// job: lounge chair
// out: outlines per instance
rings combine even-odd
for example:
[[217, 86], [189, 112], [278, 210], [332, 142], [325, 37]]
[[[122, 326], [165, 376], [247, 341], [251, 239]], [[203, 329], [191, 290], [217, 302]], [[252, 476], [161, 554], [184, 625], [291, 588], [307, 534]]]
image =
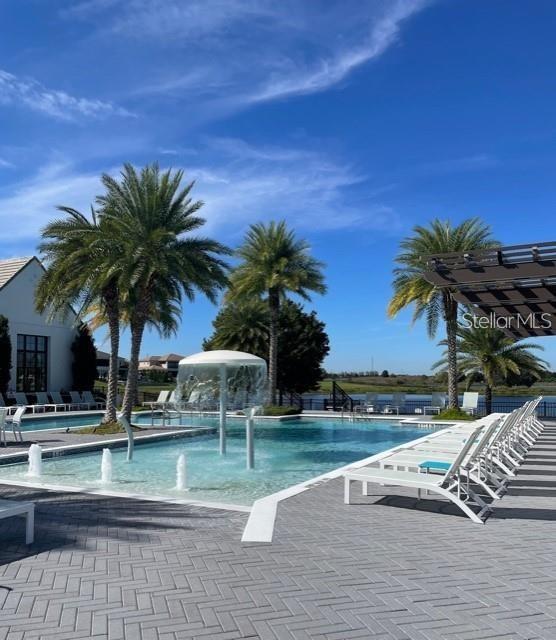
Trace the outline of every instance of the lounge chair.
[[162, 407], [164, 408], [175, 407], [176, 403], [176, 390], [173, 390], [168, 397], [166, 401], [162, 403]]
[[103, 409], [106, 407], [106, 403], [95, 398], [90, 390], [82, 392], [81, 397], [83, 402], [96, 409]]
[[377, 402], [378, 394], [376, 393], [366, 393], [365, 400], [362, 406], [362, 411], [366, 413], [374, 413], [378, 411], [378, 406]]
[[461, 406], [461, 410], [471, 415], [475, 415], [477, 411], [478, 402], [479, 396], [478, 392], [465, 392], [463, 396], [463, 401]]
[[[479, 486], [493, 499], [499, 499], [505, 488], [508, 478], [501, 475], [486, 464], [485, 452], [497, 437], [501, 437], [505, 418], [499, 418], [492, 421], [490, 425], [480, 428], [480, 434], [472, 441], [467, 460], [462, 461], [460, 470], [470, 481]], [[446, 472], [459, 453], [447, 452], [432, 452], [417, 448], [404, 450], [379, 460], [380, 469], [391, 468], [397, 470], [401, 469], [406, 471], [415, 470], [419, 472]]]
[[43, 406], [36, 404], [34, 405], [29, 402], [27, 397], [25, 393], [21, 392], [14, 392], [13, 395], [17, 407], [24, 407], [30, 409], [34, 413], [38, 411], [45, 410]]
[[26, 544], [32, 544], [34, 540], [34, 504], [29, 502], [18, 502], [4, 499], [0, 499], [0, 519], [23, 515], [26, 519]]
[[430, 411], [432, 415], [432, 413], [439, 413], [445, 408], [446, 402], [446, 395], [443, 393], [433, 392], [431, 398], [431, 404], [423, 408], [424, 415], [427, 415], [427, 411]]
[[163, 390], [159, 392], [158, 397], [156, 401], [142, 402], [143, 406], [148, 406], [152, 409], [162, 406], [167, 401], [170, 391], [168, 390]]
[[48, 393], [53, 403], [58, 407], [63, 407], [63, 410], [66, 411], [71, 408], [71, 404], [64, 402], [62, 396], [60, 392], [56, 392], [50, 391]]
[[[423, 490], [439, 494], [452, 502], [468, 516], [475, 523], [484, 523], [483, 517], [493, 509], [469, 486], [468, 479], [461, 468], [483, 426], [481, 425], [474, 430], [444, 474], [399, 471], [365, 467], [344, 473], [344, 504], [350, 504], [350, 496], [351, 482], [356, 481], [362, 482], [365, 495], [367, 488], [367, 483], [374, 483], [414, 488], [417, 489], [419, 500]], [[480, 507], [478, 513], [469, 507], [467, 502], [471, 500]]]
[[406, 394], [400, 393], [394, 393], [392, 397], [392, 401], [384, 407], [383, 413], [390, 414], [394, 413], [399, 414], [401, 409], [404, 407], [405, 402]]
[[[500, 498], [505, 489], [510, 476], [515, 475], [515, 471], [544, 428], [535, 415], [536, 408], [543, 398], [539, 397], [507, 415], [493, 414], [475, 422], [476, 427], [469, 431], [469, 425], [458, 425], [435, 438], [398, 451], [380, 460], [381, 469], [368, 468], [346, 473], [346, 498], [349, 504], [349, 479], [362, 481], [365, 494], [367, 490], [367, 482], [405, 486], [415, 486], [419, 490], [432, 490], [426, 484], [433, 481], [419, 479], [438, 472], [445, 473], [442, 490], [449, 489], [452, 497], [434, 485], [433, 492], [440, 493], [456, 504], [475, 522], [482, 522], [482, 515], [491, 509], [470, 487], [471, 483], [478, 486], [493, 499]], [[450, 475], [458, 474], [458, 482], [456, 496], [446, 479]], [[471, 498], [481, 510], [476, 514], [465, 504]], [[411, 472], [407, 469], [418, 469], [421, 473]], [[383, 467], [393, 467], [392, 473]], [[461, 500], [460, 489], [466, 498]], [[462, 449], [462, 437], [465, 442]], [[399, 471], [401, 466], [405, 471]]]
[[9, 406], [5, 403], [5, 400], [1, 392], [0, 394], [0, 409], [6, 409], [7, 413], [7, 415], [9, 415], [15, 411], [17, 407], [13, 405]]
[[85, 409], [90, 409], [89, 403], [82, 401], [80, 394], [76, 391], [70, 391], [70, 398], [72, 407], [77, 407], [78, 410]]
[[[23, 442], [22, 432], [21, 428], [21, 424], [22, 418], [25, 412], [26, 408], [25, 406], [19, 406], [11, 417], [10, 422], [15, 442], [16, 441]], [[19, 438], [16, 434], [16, 430], [18, 432]]]
[[[52, 409], [56, 412], [60, 405], [50, 402], [47, 392], [36, 392], [36, 396], [38, 405], [44, 407], [45, 411], [48, 409]], [[64, 404], [60, 406], [65, 406]]]

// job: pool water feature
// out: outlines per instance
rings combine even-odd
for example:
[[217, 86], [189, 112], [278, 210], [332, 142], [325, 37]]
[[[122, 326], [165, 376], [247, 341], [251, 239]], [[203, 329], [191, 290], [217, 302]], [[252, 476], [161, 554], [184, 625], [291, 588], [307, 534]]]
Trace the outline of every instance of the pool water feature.
[[[228, 447], [226, 456], [220, 456], [218, 450], [218, 436], [214, 434], [183, 438], [179, 437], [154, 443], [137, 444], [133, 461], [126, 462], [126, 448], [112, 448], [112, 480], [109, 490], [132, 494], [138, 494], [249, 506], [257, 499], [312, 478], [347, 464], [421, 437], [435, 430], [401, 425], [392, 421], [352, 422], [330, 419], [301, 418], [297, 420], [280, 422], [260, 421], [255, 423], [255, 469], [245, 469], [245, 420], [232, 421], [228, 426]], [[41, 483], [52, 485], [101, 489], [100, 471], [102, 451], [60, 456], [43, 460]], [[0, 482], [4, 479], [26, 482], [27, 465], [0, 465]], [[181, 453], [187, 457], [187, 495], [176, 488], [176, 464]]]

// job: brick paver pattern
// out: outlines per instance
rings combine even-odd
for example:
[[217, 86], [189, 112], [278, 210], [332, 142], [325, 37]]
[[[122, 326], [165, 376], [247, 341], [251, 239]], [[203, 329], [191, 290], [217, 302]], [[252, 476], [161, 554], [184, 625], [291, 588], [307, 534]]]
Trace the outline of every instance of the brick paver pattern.
[[36, 543], [28, 548], [23, 545], [23, 522], [15, 519], [0, 521], [0, 639], [44, 638], [58, 640], [84, 638], [167, 640], [194, 638], [216, 640], [249, 639], [346, 640], [352, 638], [404, 640], [556, 639], [556, 426], [548, 426], [486, 526], [475, 525], [443, 503], [430, 499], [419, 501], [407, 490], [369, 485], [372, 496], [362, 497], [354, 484], [353, 505], [342, 504], [342, 480], [329, 481], [280, 504], [273, 544], [240, 543], [247, 515], [203, 508], [79, 494], [66, 494], [2, 486], [0, 496], [37, 502]]

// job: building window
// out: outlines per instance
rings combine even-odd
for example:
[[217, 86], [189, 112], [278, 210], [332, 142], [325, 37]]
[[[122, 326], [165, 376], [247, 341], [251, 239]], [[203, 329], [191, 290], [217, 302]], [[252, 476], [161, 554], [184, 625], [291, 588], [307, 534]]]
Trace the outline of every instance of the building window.
[[43, 336], [24, 335], [18, 334], [17, 339], [17, 368], [16, 381], [17, 391], [29, 392], [44, 391], [47, 389], [47, 362], [48, 338]]

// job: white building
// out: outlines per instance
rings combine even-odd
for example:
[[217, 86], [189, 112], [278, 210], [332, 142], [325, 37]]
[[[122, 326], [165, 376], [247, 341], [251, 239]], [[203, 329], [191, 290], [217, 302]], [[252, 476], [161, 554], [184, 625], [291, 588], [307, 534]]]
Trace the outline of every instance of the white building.
[[71, 345], [76, 335], [75, 314], [70, 309], [66, 317], [49, 322], [45, 314], [38, 314], [35, 308], [35, 292], [37, 284], [45, 269], [35, 256], [5, 260], [0, 260], [0, 314], [8, 317], [12, 348], [12, 372], [9, 387], [11, 391], [33, 392], [38, 391], [70, 389], [72, 382], [72, 360]]

